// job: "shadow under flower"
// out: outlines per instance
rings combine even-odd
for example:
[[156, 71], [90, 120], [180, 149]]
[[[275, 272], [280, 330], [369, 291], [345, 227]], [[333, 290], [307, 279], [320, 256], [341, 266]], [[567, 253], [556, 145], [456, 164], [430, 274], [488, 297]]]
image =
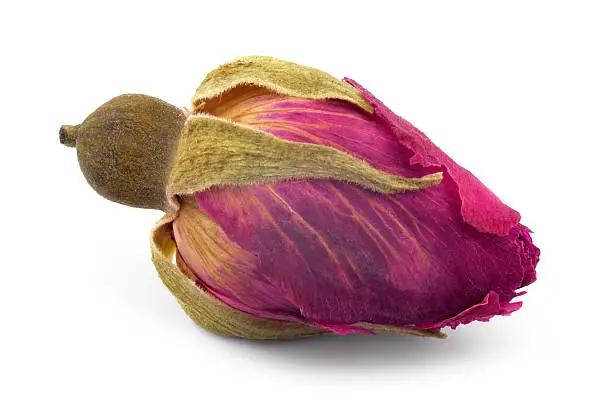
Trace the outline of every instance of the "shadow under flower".
[[232, 341], [232, 346], [238, 346], [240, 350], [274, 363], [303, 367], [334, 367], [334, 369], [352, 369], [361, 367], [390, 369], [390, 367], [436, 365], [454, 364], [460, 361], [488, 360], [495, 359], [495, 354], [501, 354], [511, 339], [499, 330], [481, 331], [490, 329], [485, 326], [481, 326], [447, 332], [450, 336], [446, 339], [424, 338], [414, 336], [388, 333], [380, 333], [376, 335], [324, 335], [317, 337], [294, 340], [266, 341], [257, 341], [236, 339]]

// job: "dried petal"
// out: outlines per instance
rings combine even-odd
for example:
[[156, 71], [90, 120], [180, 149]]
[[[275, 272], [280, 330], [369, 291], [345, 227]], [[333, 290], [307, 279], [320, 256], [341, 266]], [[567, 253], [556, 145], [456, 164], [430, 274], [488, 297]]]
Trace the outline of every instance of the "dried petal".
[[371, 112], [372, 108], [365, 99], [361, 93], [348, 84], [320, 70], [275, 58], [262, 56], [251, 56], [237, 59], [210, 72], [198, 88], [192, 100], [194, 108], [216, 97], [224, 95], [241, 86], [252, 86], [268, 89], [275, 93], [316, 100], [335, 99], [345, 100]]
[[462, 201], [461, 212], [464, 220], [479, 230], [485, 232], [506, 235], [520, 220], [520, 214], [506, 205], [498, 198], [471, 173], [456, 163], [434, 144], [419, 130], [406, 120], [395, 114], [369, 92], [354, 81], [347, 78], [346, 81], [354, 86], [363, 93], [366, 98], [374, 107], [377, 119], [387, 124], [396, 136], [400, 143], [411, 151], [410, 164], [436, 168], [443, 166], [447, 175], [452, 179], [457, 186]]
[[[337, 181], [297, 181], [241, 187], [217, 187], [194, 194], [202, 212], [194, 211], [193, 203], [187, 205], [188, 218], [182, 212], [174, 226], [178, 247], [189, 266], [209, 290], [236, 308], [255, 315], [289, 321], [301, 321], [341, 333], [356, 332], [355, 323], [367, 323], [433, 329], [507, 314], [519, 308], [521, 304], [509, 302], [517, 295], [516, 290], [534, 280], [539, 251], [531, 242], [529, 230], [505, 215], [514, 212], [505, 206], [471, 174], [457, 165], [418, 132], [420, 139], [407, 141], [408, 133], [397, 125], [411, 126], [394, 118], [379, 102], [366, 95], [377, 111], [374, 116], [344, 101], [317, 101], [273, 94], [264, 90], [245, 89], [220, 103], [207, 105], [212, 113], [255, 127], [289, 141], [324, 145], [349, 153], [382, 171], [402, 177], [417, 177], [439, 168], [453, 175], [436, 187], [389, 196]], [[252, 257], [243, 264], [234, 264], [227, 259], [222, 267], [211, 266], [193, 251], [203, 240], [187, 230], [190, 223], [214, 225], [225, 237], [224, 246], [237, 248]], [[482, 217], [494, 210], [497, 217], [486, 222], [477, 222]], [[490, 198], [479, 208], [474, 200], [478, 196]], [[469, 187], [482, 189], [469, 192], [466, 202], [464, 190]], [[487, 226], [492, 233], [482, 233]]]
[[[196, 195], [199, 204], [206, 213], [220, 225], [230, 239], [246, 251], [257, 254], [257, 260], [236, 274], [216, 272], [222, 280], [240, 277], [240, 281], [231, 280], [229, 292], [213, 281], [207, 286], [238, 303], [230, 303], [238, 308], [260, 316], [284, 318], [288, 315], [300, 315], [317, 326], [351, 325], [359, 321], [402, 326], [436, 322], [447, 319], [481, 302], [490, 291], [495, 291], [505, 305], [516, 295], [514, 290], [522, 285], [524, 275], [533, 269], [521, 263], [520, 233], [518, 229], [506, 237], [480, 233], [465, 223], [460, 223], [458, 201], [432, 201], [436, 197], [426, 191], [386, 197], [344, 184], [320, 181], [284, 183], [280, 185], [217, 189]], [[279, 297], [289, 299], [294, 305], [274, 315], [267, 313], [277, 309]], [[265, 283], [270, 295], [261, 295], [254, 285], [259, 280]], [[195, 273], [204, 278], [212, 271], [194, 269]], [[498, 313], [498, 309], [488, 308], [489, 316]], [[183, 250], [182, 242], [178, 240], [179, 250]], [[252, 301], [264, 301], [263, 306]]]
[[[283, 339], [305, 337], [323, 334], [329, 331], [308, 326], [302, 323], [294, 323], [261, 318], [235, 309], [221, 301], [213, 295], [199, 286], [197, 281], [191, 279], [191, 272], [182, 267], [183, 272], [171, 261], [175, 251], [175, 245], [170, 232], [174, 218], [174, 214], [166, 214], [153, 229], [151, 235], [151, 242], [152, 258], [161, 279], [167, 287], [176, 297], [179, 303], [190, 317], [203, 328], [222, 335], [242, 337], [254, 339]], [[435, 331], [424, 330], [419, 332], [433, 336], [437, 335]], [[182, 264], [180, 254], [177, 258], [178, 265]]]
[[438, 184], [442, 178], [441, 172], [427, 174], [417, 178], [409, 178], [392, 175], [374, 168], [358, 158], [334, 148], [310, 143], [301, 143], [285, 141], [268, 133], [262, 132], [250, 127], [240, 125], [212, 116], [197, 115], [189, 118], [186, 123], [179, 142], [175, 162], [169, 177], [168, 194], [186, 194], [209, 188], [216, 185], [250, 185], [258, 183], [275, 182], [294, 179], [333, 179], [354, 183], [371, 190], [383, 193], [392, 193], [423, 188]]
[[[328, 332], [351, 333], [391, 332], [441, 338], [446, 336], [437, 329], [415, 329], [367, 323], [358, 323], [353, 326], [319, 325], [315, 328], [297, 313], [293, 314], [286, 313], [289, 308], [274, 308], [274, 312], [260, 311], [257, 316], [247, 304], [258, 306], [274, 303], [278, 306], [283, 306], [283, 298], [273, 298], [281, 293], [264, 279], [256, 278], [251, 280], [252, 275], [245, 274], [243, 270], [250, 270], [255, 259], [248, 253], [229, 240], [219, 226], [200, 210], [194, 199], [189, 197], [183, 200], [179, 216], [172, 220], [162, 220], [154, 230], [152, 236], [153, 258], [162, 279], [191, 317], [204, 328], [223, 334], [264, 339], [305, 337]], [[175, 241], [180, 245], [182, 253], [177, 253], [177, 264], [183, 273], [179, 272], [168, 256], [173, 247], [169, 245], [169, 235], [165, 233], [165, 226], [172, 223]], [[241, 295], [240, 291], [246, 286], [250, 288], [248, 295]], [[213, 269], [220, 273], [207, 273]], [[222, 294], [220, 290], [225, 290], [229, 295]], [[189, 265], [183, 256], [189, 257]], [[240, 294], [240, 301], [234, 298]], [[190, 281], [191, 276], [197, 281]]]

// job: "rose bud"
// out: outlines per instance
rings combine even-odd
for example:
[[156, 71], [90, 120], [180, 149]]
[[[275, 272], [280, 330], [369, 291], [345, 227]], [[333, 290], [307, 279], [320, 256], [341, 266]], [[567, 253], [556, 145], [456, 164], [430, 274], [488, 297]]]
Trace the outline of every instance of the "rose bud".
[[94, 189], [110, 200], [137, 207], [162, 209], [166, 214], [151, 232], [152, 257], [161, 278], [188, 314], [202, 327], [221, 334], [250, 338], [291, 338], [329, 333], [398, 332], [437, 337], [445, 336], [439, 329], [510, 314], [522, 305], [513, 299], [524, 292], [516, 292], [535, 281], [539, 251], [532, 242], [529, 229], [519, 223], [520, 214], [504, 204], [472, 174], [457, 164], [407, 121], [395, 114], [352, 79], [339, 80], [319, 70], [267, 57], [248, 57], [226, 64], [209, 73], [195, 94], [190, 112], [180, 110], [160, 100], [144, 95], [122, 95], [104, 104], [77, 126], [61, 126], [61, 143], [76, 147], [81, 170]]

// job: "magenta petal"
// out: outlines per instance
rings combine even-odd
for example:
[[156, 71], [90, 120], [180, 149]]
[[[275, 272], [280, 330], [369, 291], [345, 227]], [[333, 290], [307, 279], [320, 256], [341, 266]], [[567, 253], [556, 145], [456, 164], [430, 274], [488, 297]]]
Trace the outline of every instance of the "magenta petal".
[[443, 327], [448, 326], [454, 329], [461, 324], [466, 324], [475, 321], [479, 321], [486, 322], [496, 315], [508, 315], [517, 310], [522, 306], [522, 302], [517, 302], [511, 303], [508, 301], [500, 301], [498, 294], [494, 291], [490, 291], [483, 300], [483, 301], [471, 307], [452, 317], [439, 322], [419, 324], [414, 327], [417, 329], [437, 329]]
[[257, 95], [234, 108], [238, 115], [232, 119], [264, 130], [286, 140], [328, 145], [359, 157], [378, 169], [397, 175], [416, 177], [442, 169], [446, 176], [440, 185], [422, 190], [392, 195], [381, 195], [349, 184], [333, 181], [296, 181], [270, 185], [214, 188], [194, 194], [199, 207], [219, 225], [227, 237], [255, 259], [231, 274], [196, 266], [186, 250], [179, 249], [188, 264], [212, 293], [235, 308], [267, 318], [303, 322], [339, 333], [370, 332], [352, 325], [359, 322], [426, 329], [434, 329], [508, 314], [521, 306], [519, 302], [511, 303], [518, 289], [535, 281], [539, 251], [532, 243], [529, 229], [519, 224], [519, 214], [505, 205], [470, 173], [455, 163], [409, 123], [395, 115], [363, 88], [351, 81], [363, 93], [376, 110], [372, 115], [344, 102], [306, 100], [275, 95]]
[[[523, 226], [514, 227], [506, 237], [480, 232], [461, 220], [459, 212], [460, 204], [449, 183], [421, 191], [385, 196], [339, 182], [308, 181], [235, 188], [221, 188], [195, 193], [198, 204], [225, 232], [230, 239], [257, 256], [257, 263], [243, 273], [244, 279], [241, 285], [232, 285], [232, 292], [224, 292], [222, 287], [215, 287], [216, 291], [245, 305], [256, 304], [242, 309], [260, 316], [301, 319], [313, 325], [331, 327], [338, 331], [357, 322], [399, 326], [450, 325], [506, 313], [508, 303], [533, 269], [529, 259], [534, 259], [537, 249], [523, 238]], [[264, 280], [281, 293], [286, 303], [296, 305], [280, 310], [278, 298], [269, 295], [252, 302], [252, 282]], [[464, 316], [462, 312], [480, 303], [490, 292], [495, 292], [494, 298]]]
[[520, 214], [506, 205], [498, 198], [471, 173], [456, 163], [432, 142], [419, 130], [406, 120], [395, 114], [363, 87], [351, 79], [345, 78], [345, 80], [361, 92], [374, 108], [376, 117], [381, 119], [389, 125], [401, 144], [408, 148], [413, 153], [409, 163], [425, 166], [444, 167], [457, 186], [462, 200], [461, 213], [464, 220], [481, 231], [504, 235], [520, 221]]
[[309, 100], [272, 95], [255, 96], [239, 105], [242, 114], [231, 119], [261, 129], [285, 140], [297, 142], [325, 145], [344, 151], [365, 161], [377, 169], [396, 175], [407, 177], [419, 177], [429, 173], [438, 172], [441, 167], [425, 170], [419, 165], [411, 166], [408, 160], [409, 155], [387, 125], [371, 115], [348, 103], [334, 100], [330, 101]]
[[519, 288], [527, 286], [536, 281], [536, 266], [539, 261], [540, 251], [534, 244], [530, 235], [530, 230], [522, 225], [518, 225], [517, 227], [519, 234], [518, 244], [520, 249], [521, 261], [522, 266], [525, 272], [522, 283]]

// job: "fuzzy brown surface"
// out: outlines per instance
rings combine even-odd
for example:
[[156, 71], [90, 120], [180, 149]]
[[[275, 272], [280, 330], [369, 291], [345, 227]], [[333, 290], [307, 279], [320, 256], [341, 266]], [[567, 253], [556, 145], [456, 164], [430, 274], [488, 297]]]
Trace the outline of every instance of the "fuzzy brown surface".
[[186, 118], [181, 110], [159, 99], [144, 95], [129, 94], [116, 97], [101, 106], [91, 114], [79, 126], [63, 126], [60, 132], [66, 145], [76, 144], [78, 158], [81, 169], [89, 184], [102, 196], [112, 201], [131, 206], [166, 210], [169, 206], [165, 192], [168, 175], [173, 163], [177, 142]]

